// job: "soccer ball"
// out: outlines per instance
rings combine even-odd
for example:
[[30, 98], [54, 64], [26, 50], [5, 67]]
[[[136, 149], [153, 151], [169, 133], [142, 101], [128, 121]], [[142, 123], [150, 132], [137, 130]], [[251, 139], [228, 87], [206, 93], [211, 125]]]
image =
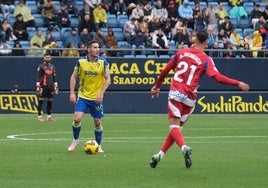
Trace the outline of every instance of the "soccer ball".
[[84, 145], [84, 150], [86, 154], [96, 154], [98, 150], [99, 145], [98, 144], [95, 140], [91, 140], [87, 141]]

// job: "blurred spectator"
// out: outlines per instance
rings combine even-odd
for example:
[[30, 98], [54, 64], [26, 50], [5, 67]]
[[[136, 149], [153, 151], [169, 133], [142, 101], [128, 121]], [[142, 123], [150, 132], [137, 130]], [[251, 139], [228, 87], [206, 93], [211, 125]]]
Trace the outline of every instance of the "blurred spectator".
[[212, 47], [214, 43], [215, 41], [216, 43], [216, 40], [217, 34], [212, 31], [214, 30], [208, 29], [207, 28], [208, 36], [208, 48], [212, 48]]
[[52, 44], [51, 43], [56, 41], [56, 40], [52, 35], [50, 31], [47, 31], [45, 37], [45, 42], [44, 40], [43, 46], [48, 45]]
[[53, 1], [51, 0], [47, 0], [47, 2], [45, 6], [43, 8], [41, 12], [42, 15], [44, 20], [44, 26], [48, 28], [49, 31], [50, 29], [50, 31], [58, 28], [57, 21], [58, 19], [56, 13], [55, 15], [56, 11], [56, 8]]
[[218, 47], [221, 49], [227, 48], [228, 44], [230, 44], [229, 41], [229, 37], [228, 39], [227, 32], [226, 34], [222, 28], [220, 31], [219, 29], [218, 35], [217, 33], [216, 40], [214, 40], [218, 43]]
[[154, 15], [150, 21], [149, 21], [148, 25], [149, 31], [151, 35], [156, 31], [157, 31], [159, 27], [162, 27], [162, 21], [161, 23], [159, 17], [155, 16]]
[[115, 37], [114, 32], [112, 28], [108, 28], [108, 32], [106, 36], [105, 37], [106, 43], [106, 47], [109, 49], [113, 49], [110, 51], [108, 51], [108, 55], [113, 57], [116, 56], [117, 56], [117, 50], [115, 49], [118, 49], [117, 40], [116, 35]]
[[38, 0], [36, 2], [37, 4], [37, 8], [38, 14], [41, 14], [42, 10], [46, 3], [45, 1], [47, 0]]
[[79, 53], [78, 50], [77, 50], [72, 42], [69, 42], [66, 46], [67, 49], [64, 49], [62, 52], [62, 56], [73, 57], [79, 57]]
[[35, 32], [37, 33], [31, 38], [30, 43], [30, 49], [28, 53], [30, 55], [38, 56], [41, 55], [43, 56], [43, 50], [42, 52], [43, 45], [45, 41], [45, 37], [44, 37], [41, 29], [39, 29]]
[[213, 33], [216, 33], [218, 24], [218, 18], [217, 18], [215, 13], [211, 4], [208, 4], [206, 9], [205, 12], [205, 16], [207, 19], [207, 28], [208, 30], [212, 30]]
[[138, 21], [142, 16], [143, 18], [144, 14], [143, 9], [142, 9], [140, 4], [137, 4], [135, 8], [133, 9], [131, 14], [131, 18], [136, 18], [134, 19]]
[[[254, 50], [260, 50], [262, 46], [263, 41], [264, 43], [263, 38], [258, 30], [255, 30], [253, 34], [253, 45], [251, 49]], [[257, 57], [257, 53], [259, 52], [255, 51], [253, 53], [254, 58], [255, 57]]]
[[224, 18], [224, 22], [219, 26], [219, 30], [223, 29], [224, 31], [227, 35], [229, 37], [231, 33], [234, 29], [234, 27], [230, 20], [230, 18], [231, 17], [227, 16]]
[[268, 57], [268, 52], [266, 46], [266, 45], [267, 44], [263, 43], [261, 48], [258, 52], [258, 57]]
[[16, 42], [15, 40], [12, 51], [12, 56], [25, 56], [25, 51], [26, 50], [22, 49], [22, 47], [19, 41], [17, 40]]
[[179, 17], [178, 10], [178, 5], [175, 1], [171, 0], [171, 2], [170, 0], [167, 7], [168, 17], [170, 20], [171, 27], [174, 28], [174, 27], [177, 22]]
[[19, 87], [16, 83], [11, 90], [10, 92], [15, 94], [20, 93], [21, 93], [21, 92]]
[[241, 57], [244, 58], [253, 57], [253, 54], [251, 49], [250, 48], [249, 44], [248, 43], [244, 43], [243, 49], [244, 48], [241, 52]]
[[176, 43], [177, 45], [178, 43], [178, 48], [189, 47], [191, 45], [190, 41], [190, 37], [189, 33], [188, 33], [186, 28], [181, 31], [183, 32], [178, 32], [173, 38], [173, 39]]
[[81, 57], [86, 56], [88, 54], [86, 45], [85, 44], [80, 42], [78, 45], [78, 50], [80, 58]]
[[13, 14], [14, 16], [15, 17], [20, 14], [22, 15], [23, 19], [23, 21], [27, 23], [27, 27], [36, 27], [35, 20], [34, 16], [32, 15], [31, 10], [27, 5], [26, 7], [24, 0], [19, 0], [19, 2], [17, 6], [16, 6]]
[[116, 14], [114, 8], [115, 10], [115, 5], [114, 7], [115, 3], [114, 0], [102, 0], [103, 6], [103, 7], [106, 11], [108, 14]]
[[15, 0], [2, 0], [1, 3], [1, 11], [3, 15], [4, 18], [8, 18], [7, 17], [9, 13], [13, 13], [15, 9]]
[[[152, 46], [154, 49], [158, 49], [157, 52], [157, 56], [169, 54], [168, 53], [167, 49], [169, 49], [167, 37], [164, 34], [162, 28], [160, 28], [157, 30], [158, 31], [154, 33], [152, 37]], [[165, 50], [162, 50], [163, 49]]]
[[61, 56], [61, 50], [59, 49], [56, 41], [54, 41], [52, 42], [45, 47], [43, 47], [48, 49], [44, 51], [46, 52], [44, 53], [48, 53], [52, 56]]
[[229, 5], [230, 7], [239, 6], [243, 6], [243, 0], [229, 0]]
[[205, 19], [203, 13], [203, 12], [204, 11], [200, 10], [198, 12], [197, 10], [195, 17], [194, 16], [195, 22], [195, 30], [197, 31], [206, 29], [205, 28]]
[[87, 28], [83, 28], [83, 29], [80, 35], [80, 42], [84, 43], [86, 46], [90, 40], [92, 40], [93, 37], [89, 32]]
[[229, 38], [230, 44], [232, 45], [232, 49], [236, 50], [237, 49], [243, 49], [244, 42], [244, 38], [237, 32], [238, 31], [234, 29]]
[[9, 24], [8, 20], [4, 18], [2, 22], [2, 26], [4, 33], [5, 31], [6, 36], [5, 40], [17, 40], [17, 37], [14, 35], [12, 26]]
[[171, 25], [169, 17], [163, 24], [163, 28], [162, 26], [163, 30], [163, 31], [168, 40], [171, 40], [172, 36]]
[[238, 5], [238, 3], [235, 7], [234, 5], [229, 12], [229, 16], [233, 18], [241, 19], [242, 18], [248, 18], [248, 14], [245, 9], [242, 5]]
[[67, 6], [65, 4], [61, 4], [61, 7], [57, 14], [58, 15], [57, 18], [58, 19], [57, 24], [60, 29], [63, 27], [69, 27], [71, 26], [71, 22], [70, 19], [68, 15], [69, 11], [68, 13]]
[[214, 42], [210, 52], [209, 51], [209, 56], [213, 58], [222, 58], [223, 56], [223, 51], [222, 51], [220, 47], [219, 49], [219, 43], [218, 42]]
[[263, 12], [262, 13], [263, 18], [264, 16], [264, 21], [265, 19], [267, 23], [268, 21], [268, 4], [264, 6], [266, 7], [265, 8]]
[[63, 46], [67, 46], [68, 43], [69, 45], [70, 41], [74, 46], [76, 49], [78, 46], [79, 41], [80, 43], [80, 37], [77, 32], [76, 28], [72, 28], [71, 31], [70, 31], [65, 35], [63, 37]]
[[65, 5], [66, 5], [67, 9], [67, 11], [70, 13], [68, 14], [73, 14], [74, 17], [79, 17], [79, 11], [75, 3], [75, 0], [62, 0], [61, 3]]
[[215, 13], [217, 16], [219, 20], [219, 24], [222, 24], [224, 22], [224, 18], [227, 16], [229, 16], [228, 12], [227, 11], [224, 7], [222, 2], [221, 1], [218, 5], [218, 7], [215, 11]]
[[227, 47], [227, 51], [224, 51], [224, 57], [227, 58], [233, 58], [237, 56], [233, 53], [232, 45], [230, 43]]
[[6, 41], [2, 41], [0, 47], [0, 56], [8, 56], [12, 55], [12, 48], [11, 50], [9, 43], [8, 45]]
[[182, 20], [182, 19], [179, 18], [173, 30], [172, 36], [173, 35], [174, 37], [177, 33], [181, 33], [183, 29], [187, 29], [186, 24], [185, 26]]
[[115, 11], [117, 15], [121, 15], [121, 14], [125, 15], [127, 11], [127, 6], [124, 0], [119, 0], [115, 5]]
[[[141, 30], [137, 30], [136, 34], [132, 37], [130, 44], [132, 48], [132, 50], [131, 54], [133, 55], [137, 55], [137, 53], [144, 55], [145, 53], [144, 49], [145, 49], [147, 41], [147, 37], [143, 34]], [[138, 51], [134, 49], [139, 49], [142, 51]]]
[[142, 17], [138, 20], [137, 24], [137, 28], [141, 30], [145, 36], [149, 37], [150, 36], [148, 23], [148, 19], [144, 17]]
[[85, 3], [89, 5], [90, 9], [93, 10], [97, 7], [97, 5], [102, 3], [101, 0], [85, 0]]
[[107, 13], [105, 9], [103, 8], [101, 3], [99, 4], [98, 4], [96, 8], [93, 10], [94, 20], [95, 24], [97, 28], [101, 28], [106, 27], [107, 21], [108, 21], [107, 18]]
[[152, 6], [150, 2], [148, 0], [147, 3], [144, 5], [143, 10], [144, 14], [144, 18], [149, 21], [150, 19], [151, 21], [152, 15], [151, 17], [152, 10]]
[[254, 9], [252, 10], [250, 14], [251, 22], [252, 25], [254, 30], [255, 30], [255, 26], [256, 24], [259, 20], [262, 15], [262, 11], [260, 9], [260, 4], [256, 3], [254, 6]]
[[44, 43], [46, 40], [46, 39], [43, 35], [43, 33], [41, 29], [38, 29], [35, 34], [30, 40], [30, 46], [32, 47], [36, 46], [40, 48], [42, 48]]
[[103, 33], [101, 28], [99, 28], [95, 31], [97, 32], [93, 35], [93, 40], [94, 40], [98, 41], [100, 48], [106, 48], [106, 42], [105, 37]]
[[[161, 24], [162, 23], [166, 21], [168, 17], [168, 13], [166, 8], [164, 7], [163, 6], [162, 2], [161, 0], [157, 0], [156, 3], [157, 4], [153, 7], [152, 11], [151, 15], [152, 13], [152, 17], [157, 16], [160, 20]], [[188, 0], [184, 0], [186, 1]]]
[[126, 39], [129, 44], [133, 35], [134, 36], [136, 32], [137, 28], [137, 26], [135, 22], [135, 18], [132, 18], [124, 24], [123, 33], [124, 38]]
[[184, 0], [182, 5], [179, 6], [178, 12], [180, 17], [187, 27], [187, 28], [191, 28], [194, 29], [194, 24], [193, 13], [193, 9], [189, 6], [189, 2], [188, 0]]
[[16, 17], [16, 21], [13, 24], [13, 32], [17, 39], [20, 40], [26, 40], [24, 41], [28, 40], [28, 37], [29, 35], [27, 31], [27, 23], [23, 21], [23, 18], [22, 14], [18, 14]]
[[250, 34], [249, 32], [244, 38], [246, 44], [247, 43], [248, 43], [250, 50], [253, 46], [253, 39]]
[[264, 18], [263, 16], [260, 16], [259, 20], [255, 25], [255, 30], [258, 30], [260, 33], [264, 41], [266, 38], [266, 37], [268, 29], [268, 24]]
[[95, 26], [93, 17], [90, 16], [90, 14], [88, 14], [84, 15], [84, 16], [79, 23], [78, 28], [78, 32], [81, 33], [84, 28], [87, 28], [89, 32], [91, 32], [95, 31]]
[[92, 18], [94, 24], [94, 22], [93, 9], [90, 9], [90, 8], [89, 4], [85, 3], [84, 4], [84, 5], [82, 9], [80, 11], [80, 20], [83, 20], [85, 16], [85, 15], [89, 15], [90, 18]]

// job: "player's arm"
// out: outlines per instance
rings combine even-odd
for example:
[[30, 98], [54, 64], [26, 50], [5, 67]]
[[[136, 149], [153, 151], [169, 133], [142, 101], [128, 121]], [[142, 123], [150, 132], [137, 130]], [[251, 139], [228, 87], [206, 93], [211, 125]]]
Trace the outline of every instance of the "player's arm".
[[244, 91], [248, 91], [249, 89], [249, 85], [245, 83], [235, 79], [230, 78], [224, 75], [219, 72], [218, 71], [213, 61], [213, 60], [209, 61], [208, 62], [208, 67], [206, 73], [208, 76], [214, 79], [218, 82], [223, 84], [236, 86], [243, 90]]
[[76, 68], [75, 68], [70, 78], [70, 102], [75, 103], [76, 101], [75, 88], [78, 75]]
[[213, 77], [217, 82], [229, 85], [237, 86], [238, 87], [242, 90], [244, 91], [248, 91], [249, 89], [249, 85], [243, 82], [230, 78], [219, 73], [214, 76]]
[[54, 69], [53, 80], [55, 93], [58, 94], [59, 93], [59, 89], [57, 81], [56, 70], [54, 66]]
[[36, 92], [39, 93], [43, 92], [42, 91], [41, 84], [43, 76], [43, 71], [41, 67], [42, 66], [38, 66], [37, 70], [36, 85], [35, 84], [36, 88]]
[[173, 56], [173, 58], [169, 60], [169, 61], [161, 72], [156, 83], [155, 84], [152, 88], [151, 90], [152, 98], [158, 97], [162, 83], [170, 71], [170, 70], [174, 69], [175, 62], [175, 58]]

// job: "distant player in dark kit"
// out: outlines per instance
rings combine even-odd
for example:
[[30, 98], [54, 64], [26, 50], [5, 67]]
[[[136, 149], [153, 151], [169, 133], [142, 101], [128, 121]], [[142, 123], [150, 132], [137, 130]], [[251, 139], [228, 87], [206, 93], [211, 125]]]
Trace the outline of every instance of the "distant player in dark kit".
[[36, 91], [38, 98], [38, 104], [37, 108], [38, 112], [38, 121], [42, 122], [46, 120], [42, 117], [42, 110], [44, 101], [46, 98], [47, 104], [47, 121], [55, 121], [55, 119], [51, 117], [52, 109], [52, 103], [54, 94], [58, 94], [58, 85], [56, 77], [56, 71], [55, 67], [51, 62], [51, 56], [48, 52], [44, 55], [44, 59], [43, 63], [38, 66], [37, 70]]

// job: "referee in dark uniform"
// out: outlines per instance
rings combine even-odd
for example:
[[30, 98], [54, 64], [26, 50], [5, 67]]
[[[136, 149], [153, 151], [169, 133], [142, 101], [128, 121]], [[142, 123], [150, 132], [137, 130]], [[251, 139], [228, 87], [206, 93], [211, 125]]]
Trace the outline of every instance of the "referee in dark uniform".
[[49, 53], [45, 53], [43, 63], [38, 66], [37, 70], [36, 91], [38, 99], [38, 104], [37, 108], [38, 112], [38, 121], [42, 122], [46, 120], [42, 117], [42, 110], [44, 101], [46, 98], [47, 104], [47, 121], [55, 121], [55, 119], [51, 117], [52, 109], [52, 103], [54, 94], [58, 94], [58, 85], [56, 77], [56, 71], [55, 67], [51, 62], [51, 56]]

